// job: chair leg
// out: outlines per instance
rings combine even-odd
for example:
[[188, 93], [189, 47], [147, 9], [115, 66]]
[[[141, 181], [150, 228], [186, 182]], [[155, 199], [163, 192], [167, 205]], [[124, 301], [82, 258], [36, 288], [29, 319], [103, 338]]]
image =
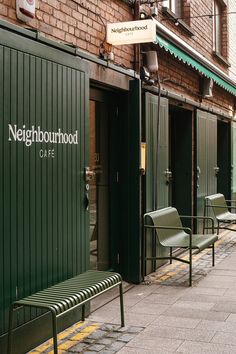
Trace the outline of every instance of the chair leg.
[[124, 310], [123, 295], [123, 291], [122, 284], [121, 282], [119, 286], [120, 298], [120, 303], [121, 319], [121, 327], [124, 327], [125, 326], [124, 315]]
[[212, 266], [215, 266], [215, 251], [214, 242], [212, 245]]
[[83, 304], [82, 307], [82, 321], [85, 321], [85, 304]]
[[217, 221], [217, 235], [219, 235], [219, 221]]
[[55, 311], [51, 309], [52, 320], [53, 332], [53, 342], [54, 350], [54, 354], [58, 354], [57, 336], [57, 322], [56, 315]]
[[170, 264], [172, 264], [172, 247], [170, 247]]
[[[205, 217], [207, 213], [207, 206], [206, 205], [207, 201], [205, 199], [204, 204], [204, 217]], [[205, 234], [206, 223], [206, 219], [204, 218], [203, 221], [203, 234]]]
[[191, 288], [192, 284], [192, 250], [190, 247], [189, 252], [189, 285]]

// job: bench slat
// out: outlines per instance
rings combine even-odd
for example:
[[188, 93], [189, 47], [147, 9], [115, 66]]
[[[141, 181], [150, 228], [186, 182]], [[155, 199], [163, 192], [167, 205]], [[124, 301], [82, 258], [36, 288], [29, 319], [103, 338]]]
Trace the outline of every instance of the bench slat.
[[90, 270], [81, 274], [33, 294], [19, 300], [14, 301], [10, 309], [9, 316], [8, 354], [11, 354], [11, 339], [13, 316], [13, 311], [18, 309], [23, 306], [33, 307], [46, 309], [52, 313], [53, 336], [54, 342], [54, 353], [57, 354], [57, 317], [81, 305], [82, 305], [82, 319], [84, 319], [84, 307], [86, 302], [91, 300], [102, 293], [118, 286], [120, 287], [120, 300], [121, 322], [121, 326], [124, 327], [123, 291], [122, 293], [122, 278], [120, 274], [106, 271], [96, 271]]

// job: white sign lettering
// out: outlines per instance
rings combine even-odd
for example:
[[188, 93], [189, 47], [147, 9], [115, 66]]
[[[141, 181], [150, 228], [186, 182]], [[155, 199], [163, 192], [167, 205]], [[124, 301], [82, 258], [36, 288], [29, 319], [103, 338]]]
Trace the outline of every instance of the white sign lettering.
[[50, 132], [41, 130], [40, 126], [35, 127], [33, 124], [30, 129], [26, 129], [26, 125], [23, 125], [22, 129], [18, 129], [17, 125], [8, 124], [9, 130], [8, 137], [8, 141], [13, 141], [11, 140], [22, 142], [27, 146], [31, 146], [33, 142], [34, 143], [41, 143], [46, 142], [44, 143], [59, 144], [78, 144], [78, 132], [77, 130], [72, 133], [63, 133], [59, 127], [58, 132]]
[[147, 19], [149, 20], [144, 20], [124, 22], [107, 24], [107, 42], [113, 45], [119, 45], [128, 44], [141, 43], [154, 42], [156, 39], [156, 23], [151, 19]]
[[40, 149], [39, 154], [40, 158], [53, 158], [55, 157], [54, 150], [55, 149], [50, 149], [46, 150], [48, 149], [43, 150], [45, 149]]

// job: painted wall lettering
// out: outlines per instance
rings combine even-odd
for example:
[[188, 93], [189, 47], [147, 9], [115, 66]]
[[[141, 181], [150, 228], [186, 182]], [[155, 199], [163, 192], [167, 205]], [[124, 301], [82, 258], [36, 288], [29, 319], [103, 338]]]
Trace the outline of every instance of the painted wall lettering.
[[64, 144], [78, 144], [78, 131], [76, 130], [72, 133], [66, 133], [62, 132], [60, 127], [57, 132], [47, 131], [43, 131], [40, 126], [35, 127], [33, 124], [30, 129], [26, 129], [25, 125], [22, 126], [22, 128], [18, 128], [16, 124], [14, 125], [8, 124], [9, 129], [8, 136], [8, 141], [12, 141], [24, 142], [25, 146], [30, 146], [34, 143], [39, 143]]

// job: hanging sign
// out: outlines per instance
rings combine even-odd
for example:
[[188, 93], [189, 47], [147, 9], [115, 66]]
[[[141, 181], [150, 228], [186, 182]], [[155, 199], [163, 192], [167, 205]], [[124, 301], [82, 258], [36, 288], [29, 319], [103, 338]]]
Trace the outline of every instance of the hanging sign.
[[149, 20], [144, 20], [124, 22], [114, 23], [107, 24], [107, 42], [113, 45], [133, 44], [137, 43], [141, 43], [154, 42], [156, 39], [156, 23], [151, 19], [147, 19]]
[[17, 18], [24, 22], [28, 22], [34, 18], [35, 16], [35, 0], [16, 0], [16, 10]]

